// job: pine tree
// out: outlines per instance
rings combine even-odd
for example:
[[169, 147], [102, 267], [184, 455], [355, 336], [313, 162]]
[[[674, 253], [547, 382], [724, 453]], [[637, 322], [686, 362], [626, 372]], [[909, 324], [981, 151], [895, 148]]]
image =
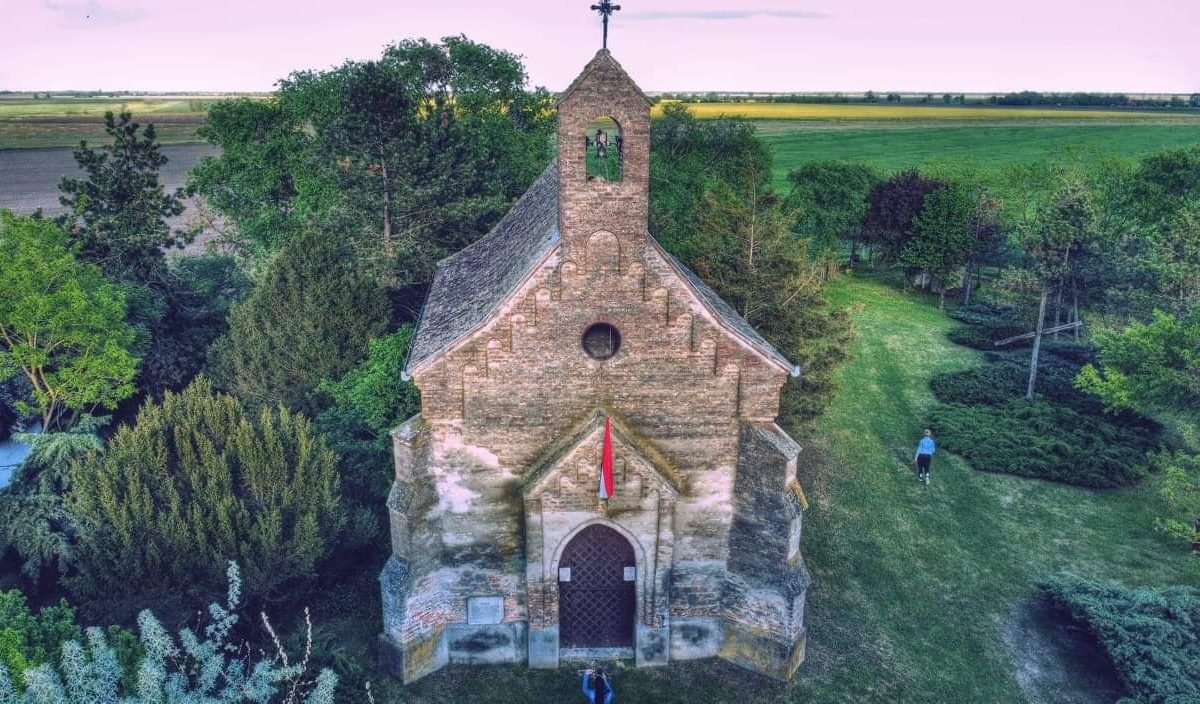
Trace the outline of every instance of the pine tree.
[[113, 141], [95, 150], [82, 141], [73, 154], [81, 169], [87, 173], [87, 179], [62, 178], [60, 203], [70, 210], [64, 217], [84, 259], [99, 264], [108, 276], [118, 279], [145, 281], [163, 267], [163, 249], [186, 244], [186, 237], [172, 232], [165, 219], [183, 213], [182, 191], [167, 193], [159, 182], [159, 169], [168, 162], [159, 149], [154, 126], [149, 124], [143, 131], [128, 112], [122, 111], [117, 117], [111, 112], [105, 113], [105, 130]]
[[389, 306], [384, 290], [356, 264], [345, 248], [329, 234], [308, 229], [289, 242], [273, 261], [249, 296], [231, 311], [229, 332], [215, 343], [210, 358], [210, 372], [218, 386], [254, 406], [273, 406], [277, 403], [296, 410], [315, 410], [312, 393], [323, 379], [337, 379], [366, 355], [370, 339], [382, 333], [389, 321]]
[[111, 438], [104, 454], [94, 453], [72, 467], [69, 506], [81, 530], [77, 554], [80, 573], [70, 583], [84, 595], [164, 591], [211, 591], [219, 585], [227, 556], [246, 566], [247, 593], [258, 599], [310, 574], [335, 545], [341, 524], [340, 493], [335, 456], [305, 418], [285, 410], [263, 410], [256, 419], [247, 414], [238, 399], [215, 392], [203, 377], [178, 394], [168, 392], [161, 403], [146, 403], [132, 426], [124, 426]]

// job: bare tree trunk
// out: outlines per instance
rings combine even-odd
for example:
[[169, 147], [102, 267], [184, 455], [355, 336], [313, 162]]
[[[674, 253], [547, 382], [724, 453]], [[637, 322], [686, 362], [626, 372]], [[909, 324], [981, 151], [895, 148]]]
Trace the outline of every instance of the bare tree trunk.
[[382, 180], [383, 190], [383, 228], [384, 250], [386, 256], [390, 258], [393, 254], [392, 227], [391, 202], [391, 193], [389, 176], [387, 168], [385, 155], [381, 154], [380, 163], [380, 172]]
[[963, 305], [965, 306], [970, 305], [970, 301], [972, 290], [972, 285], [975, 273], [972, 264], [968, 263], [965, 270], [965, 289]]
[[944, 310], [945, 298], [945, 286], [943, 285], [939, 291], [939, 310]]
[[[1077, 287], [1073, 285], [1072, 288], [1072, 307], [1073, 311], [1072, 322], [1078, 323], [1080, 321], [1080, 317], [1078, 293]], [[1075, 340], [1079, 339], [1081, 326], [1077, 325], [1073, 330], [1073, 335]]]
[[[1057, 289], [1056, 294], [1054, 322], [1056, 327], [1062, 324], [1061, 316], [1062, 314], [1062, 287], [1060, 283]], [[1053, 334], [1053, 339], [1058, 340], [1059, 336], [1059, 332], [1056, 330]]]
[[1032, 350], [1030, 370], [1026, 396], [1026, 399], [1033, 399], [1034, 397], [1038, 365], [1038, 360], [1044, 325], [1048, 294], [1048, 290], [1043, 288], [1040, 299], [1038, 320]]

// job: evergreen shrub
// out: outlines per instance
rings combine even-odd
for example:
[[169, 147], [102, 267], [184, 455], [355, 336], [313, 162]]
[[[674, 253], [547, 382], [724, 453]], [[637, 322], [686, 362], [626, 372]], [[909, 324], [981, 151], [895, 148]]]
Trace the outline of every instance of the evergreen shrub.
[[1106, 652], [1117, 674], [1131, 695], [1118, 704], [1192, 704], [1200, 701], [1200, 589], [1183, 586], [1161, 589], [1140, 588], [1132, 589], [1098, 583], [1072, 576], [1059, 576], [1042, 581], [1042, 593], [1056, 606], [1089, 631]]
[[168, 392], [161, 403], [148, 403], [140, 410], [135, 425], [120, 428], [103, 453], [93, 453], [72, 466], [69, 505], [79, 527], [80, 541], [76, 551], [79, 573], [70, 583], [82, 594], [91, 597], [159, 593], [208, 595], [220, 589], [227, 555], [245, 565], [246, 596], [256, 599], [276, 595], [308, 577], [337, 544], [343, 523], [336, 456], [306, 418], [281, 408], [250, 415], [236, 398], [215, 392], [202, 377], [179, 394]]
[[1040, 399], [1030, 401], [1019, 399], [992, 405], [967, 405], [959, 403], [940, 405], [931, 413], [930, 424], [938, 435], [943, 448], [962, 456], [978, 470], [1006, 473], [1096, 488], [1112, 488], [1129, 485], [1146, 474], [1146, 453], [1154, 447], [1157, 435], [1153, 430], [1135, 426], [1128, 427], [1103, 416], [1083, 414], [1067, 405]]

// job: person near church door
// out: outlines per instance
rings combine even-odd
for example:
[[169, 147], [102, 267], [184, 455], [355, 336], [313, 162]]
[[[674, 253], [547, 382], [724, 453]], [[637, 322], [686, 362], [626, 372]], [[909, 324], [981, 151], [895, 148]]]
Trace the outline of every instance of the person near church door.
[[923, 436], [918, 443], [914, 460], [916, 462], [918, 474], [918, 480], [928, 484], [931, 465], [932, 455], [936, 452], [936, 448], [931, 429], [926, 429]]
[[588, 699], [589, 704], [611, 704], [615, 695], [608, 678], [607, 674], [603, 668], [585, 670], [582, 674], [582, 692]]

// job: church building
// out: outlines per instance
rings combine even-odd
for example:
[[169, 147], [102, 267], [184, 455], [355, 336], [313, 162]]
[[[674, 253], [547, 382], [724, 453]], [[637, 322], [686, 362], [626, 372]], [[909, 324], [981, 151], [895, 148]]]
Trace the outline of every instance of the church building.
[[388, 500], [392, 553], [381, 575], [385, 652], [407, 683], [449, 664], [517, 662], [544, 668], [572, 659], [630, 658], [640, 667], [714, 656], [776, 678], [789, 679], [804, 658], [807, 573], [799, 547], [805, 496], [795, 477], [799, 446], [776, 423], [782, 386], [801, 372], [682, 263], [663, 250], [648, 231], [650, 101], [605, 48], [592, 59], [558, 102], [557, 157], [488, 235], [440, 263], [414, 337], [406, 371], [422, 392], [422, 412], [394, 430], [395, 480]]

